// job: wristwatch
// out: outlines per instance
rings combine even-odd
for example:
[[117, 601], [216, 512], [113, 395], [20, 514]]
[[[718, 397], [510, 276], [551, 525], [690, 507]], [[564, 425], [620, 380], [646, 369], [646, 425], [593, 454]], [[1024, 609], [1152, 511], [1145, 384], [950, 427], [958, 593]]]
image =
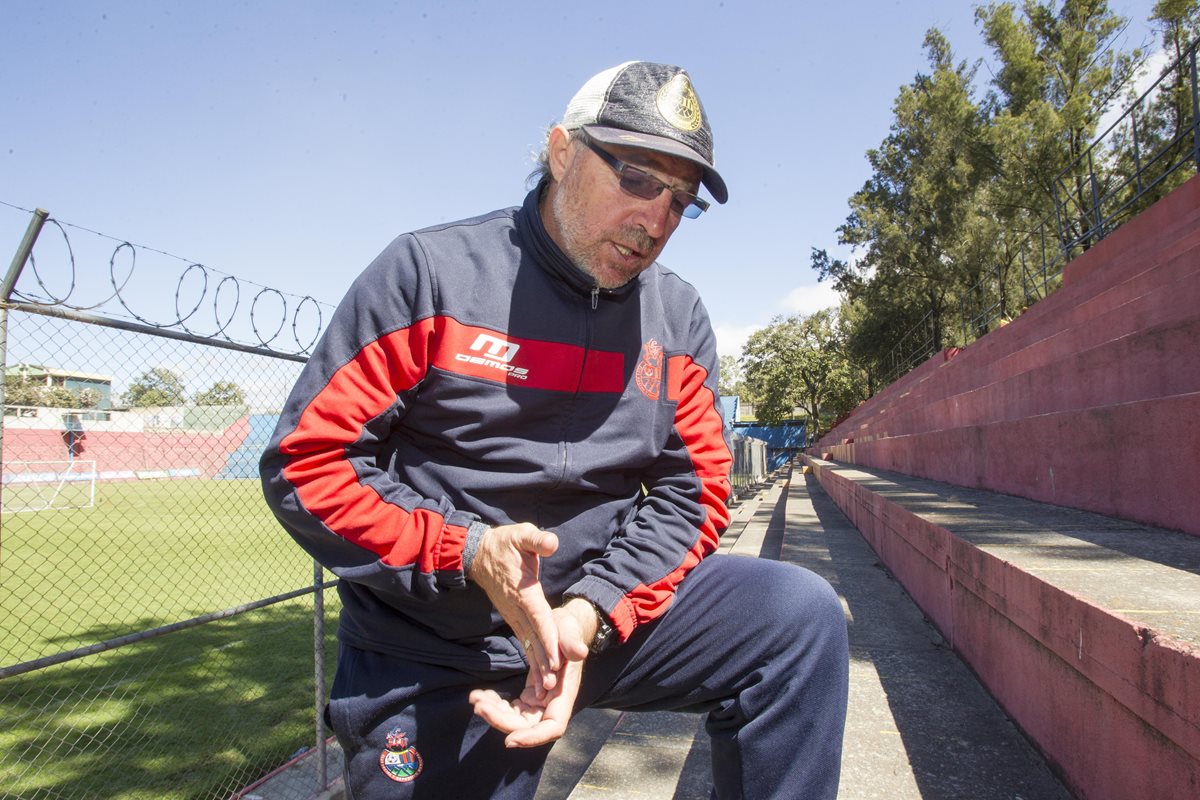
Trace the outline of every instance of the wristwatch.
[[610, 622], [607, 616], [601, 611], [597, 605], [587, 598], [577, 595], [568, 595], [564, 599], [572, 599], [577, 597], [588, 602], [591, 606], [596, 615], [598, 623], [596, 633], [589, 645], [589, 651], [594, 654], [602, 652], [618, 640], [616, 630]]

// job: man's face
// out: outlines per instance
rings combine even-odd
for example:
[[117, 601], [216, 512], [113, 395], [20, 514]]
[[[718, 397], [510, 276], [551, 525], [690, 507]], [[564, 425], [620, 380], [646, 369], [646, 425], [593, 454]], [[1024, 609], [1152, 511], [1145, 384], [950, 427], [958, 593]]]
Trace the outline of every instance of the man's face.
[[[551, 237], [576, 265], [593, 276], [601, 288], [616, 288], [629, 282], [654, 263], [682, 217], [671, 209], [671, 192], [665, 190], [652, 200], [638, 198], [620, 189], [618, 174], [586, 146], [566, 140], [566, 132], [560, 128], [552, 132], [550, 158], [556, 181], [552, 186], [543, 209], [543, 221]], [[699, 184], [701, 169], [691, 162], [642, 149], [600, 144], [602, 148], [621, 161], [639, 167], [671, 187], [695, 193]]]

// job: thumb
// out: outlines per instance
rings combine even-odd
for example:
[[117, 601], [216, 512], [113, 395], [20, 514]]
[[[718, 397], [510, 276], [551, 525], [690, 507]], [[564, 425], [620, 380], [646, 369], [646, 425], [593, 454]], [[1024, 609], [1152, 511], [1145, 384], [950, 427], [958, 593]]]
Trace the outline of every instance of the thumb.
[[519, 533], [515, 539], [516, 547], [522, 551], [544, 557], [552, 556], [558, 548], [558, 539], [555, 534], [530, 526]]

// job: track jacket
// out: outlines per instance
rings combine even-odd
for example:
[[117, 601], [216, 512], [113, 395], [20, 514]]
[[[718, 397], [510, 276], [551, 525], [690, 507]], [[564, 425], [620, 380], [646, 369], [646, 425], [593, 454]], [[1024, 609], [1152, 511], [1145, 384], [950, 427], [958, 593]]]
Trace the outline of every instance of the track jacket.
[[473, 671], [525, 670], [520, 647], [482, 589], [464, 579], [464, 563], [487, 526], [525, 521], [558, 534], [559, 550], [542, 561], [541, 583], [552, 607], [566, 594], [584, 596], [608, 614], [621, 640], [665, 612], [685, 574], [716, 547], [728, 517], [730, 455], [718, 406], [715, 340], [707, 314], [693, 287], [657, 263], [619, 290], [601, 290], [555, 246], [541, 223], [536, 188], [521, 206], [400, 236], [356, 280], [300, 376], [260, 465], [266, 499], [285, 528], [312, 556], [338, 576], [343, 607], [339, 635], [352, 646]]

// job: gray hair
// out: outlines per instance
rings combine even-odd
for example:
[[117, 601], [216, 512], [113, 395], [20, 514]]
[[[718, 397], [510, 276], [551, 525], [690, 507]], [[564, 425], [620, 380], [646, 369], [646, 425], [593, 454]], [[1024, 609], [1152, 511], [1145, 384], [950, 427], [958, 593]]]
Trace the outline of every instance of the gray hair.
[[[547, 128], [540, 151], [533, 156], [535, 165], [533, 170], [527, 178], [527, 185], [531, 187], [549, 183], [553, 179], [549, 163], [549, 134], [558, 123], [556, 123]], [[583, 128], [577, 128], [570, 131], [570, 140], [585, 145], [592, 139]]]

